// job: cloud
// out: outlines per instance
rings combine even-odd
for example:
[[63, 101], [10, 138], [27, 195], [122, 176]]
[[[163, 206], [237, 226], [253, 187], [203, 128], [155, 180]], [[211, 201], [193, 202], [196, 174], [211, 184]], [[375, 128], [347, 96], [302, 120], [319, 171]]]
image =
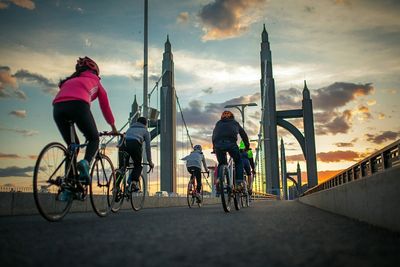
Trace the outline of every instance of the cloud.
[[24, 136], [28, 136], [26, 137], [37, 135], [39, 132], [35, 130], [18, 129], [12, 128], [8, 128], [0, 127], [0, 131], [5, 131], [18, 133], [23, 135]]
[[305, 12], [308, 13], [314, 13], [315, 11], [315, 7], [311, 6], [305, 6], [304, 9]]
[[280, 109], [296, 109], [301, 108], [302, 94], [302, 93], [299, 89], [293, 88], [283, 90], [279, 90], [277, 93], [276, 99], [277, 105]]
[[13, 115], [20, 118], [25, 118], [27, 114], [26, 111], [27, 110], [14, 110], [10, 112], [9, 111], [9, 115]]
[[[329, 163], [333, 162], [350, 161], [357, 161], [361, 159], [366, 156], [362, 153], [357, 152], [348, 150], [344, 151], [333, 151], [317, 153], [317, 160], [323, 162]], [[296, 155], [291, 155], [286, 157], [287, 162], [295, 162], [304, 160], [304, 158], [303, 154], [298, 154]]]
[[351, 5], [351, 1], [349, 0], [333, 0], [334, 4], [339, 5], [345, 5], [349, 6]]
[[351, 142], [339, 142], [337, 143], [333, 143], [338, 147], [352, 147], [355, 145]]
[[327, 111], [331, 111], [344, 106], [349, 102], [355, 99], [356, 97], [368, 95], [374, 91], [374, 87], [370, 83], [364, 84], [359, 84], [340, 82], [336, 82], [326, 87], [315, 90], [315, 91], [312, 97], [315, 109]]
[[[209, 103], [205, 104], [198, 100], [193, 100], [189, 102], [189, 106], [182, 109], [187, 124], [191, 127], [195, 127], [212, 126], [220, 119], [220, 115], [225, 109], [224, 107], [227, 105], [257, 102], [260, 100], [260, 93], [256, 93], [252, 95], [247, 95], [234, 98], [221, 103]], [[240, 113], [234, 109], [229, 109], [234, 113], [237, 121], [241, 120]]]
[[1, 153], [0, 151], [0, 159], [16, 159], [20, 158], [20, 156], [16, 154], [11, 154]]
[[209, 88], [202, 89], [202, 93], [203, 92], [207, 94], [212, 94], [213, 92], [213, 88], [211, 87], [207, 87]]
[[0, 98], [6, 98], [14, 96], [20, 99], [26, 99], [26, 95], [23, 91], [19, 90], [17, 80], [11, 73], [11, 69], [7, 66], [0, 66]]
[[386, 131], [384, 131], [379, 134], [375, 135], [371, 134], [365, 134], [367, 141], [377, 144], [381, 144], [387, 141], [396, 140], [399, 136], [400, 138], [400, 132]]
[[176, 21], [177, 21], [178, 24], [184, 24], [188, 23], [189, 19], [189, 13], [187, 12], [181, 12], [177, 17]]
[[0, 168], [0, 177], [10, 177], [14, 176], [21, 177], [32, 177], [32, 176], [31, 172], [35, 169], [34, 168], [33, 166], [26, 167], [22, 167], [12, 166], [13, 167]]
[[18, 70], [14, 75], [14, 77], [23, 82], [30, 83], [35, 83], [39, 85], [39, 86], [43, 86], [42, 91], [43, 92], [52, 95], [56, 95], [59, 89], [58, 88], [57, 84], [51, 81], [43, 76], [39, 74], [32, 73], [26, 70], [22, 69], [23, 70]]
[[366, 106], [362, 106], [364, 105], [360, 106], [357, 109], [351, 113], [353, 113], [353, 115], [358, 114], [360, 114], [359, 119], [362, 120], [370, 119], [372, 118], [372, 114], [370, 112], [369, 108]]
[[[18, 6], [27, 9], [31, 10], [35, 9], [35, 3], [33, 1], [29, 0], [10, 0], [8, 1]], [[4, 2], [0, 2], [0, 9], [3, 9], [8, 8], [9, 4], [10, 3]]]
[[346, 151], [334, 151], [317, 153], [317, 158], [319, 161], [326, 162], [332, 162], [351, 161], [357, 161], [363, 158], [365, 155], [361, 153], [353, 151], [348, 150]]
[[3, 9], [4, 9], [8, 8], [8, 4], [4, 2], [0, 2], [0, 10]]
[[202, 38], [204, 40], [216, 40], [237, 37], [244, 33], [249, 27], [253, 23], [260, 19], [262, 15], [263, 8], [266, 4], [266, 0], [215, 0], [202, 7], [199, 13], [199, 17], [203, 25], [203, 30], [205, 33]]
[[333, 134], [333, 135], [341, 133], [347, 133], [351, 129], [352, 123], [351, 124], [352, 118], [352, 114], [350, 110], [346, 110], [342, 113], [335, 112], [331, 113], [327, 112], [323, 113], [315, 113], [315, 126], [317, 135], [322, 135]]
[[[319, 135], [346, 133], [351, 129], [353, 116], [358, 115], [359, 120], [372, 119], [372, 115], [368, 107], [363, 105], [353, 110], [348, 110], [340, 111], [344, 106], [359, 97], [367, 95], [373, 92], [374, 88], [371, 84], [360, 84], [340, 82], [336, 82], [328, 86], [311, 91], [314, 109], [314, 116], [316, 133]], [[277, 106], [281, 109], [297, 109], [302, 107], [302, 92], [296, 88], [291, 88], [277, 91]], [[369, 104], [374, 104], [372, 100]]]

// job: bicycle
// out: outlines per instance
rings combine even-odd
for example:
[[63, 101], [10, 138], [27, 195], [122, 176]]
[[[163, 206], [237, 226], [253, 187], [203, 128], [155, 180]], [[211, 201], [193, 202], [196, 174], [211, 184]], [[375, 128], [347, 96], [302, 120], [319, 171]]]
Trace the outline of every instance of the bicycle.
[[[197, 180], [192, 171], [187, 187], [187, 201], [189, 208], [192, 208], [196, 200], [198, 207], [201, 207], [203, 202], [203, 185], [201, 185], [200, 192], [198, 195], [197, 190]], [[210, 174], [207, 172], [201, 172], [201, 175], [205, 176], [204, 175], [205, 173]]]
[[[126, 177], [126, 173], [134, 168], [129, 162], [127, 166], [125, 165], [120, 168], [118, 172], [119, 174], [116, 180], [115, 186], [112, 191], [113, 193], [113, 205], [111, 211], [115, 213], [119, 211], [122, 206], [124, 199], [130, 200], [131, 206], [134, 211], [138, 211], [143, 208], [144, 203], [147, 192], [147, 186], [142, 174], [140, 175], [139, 180], [136, 184], [136, 188], [132, 188], [134, 183], [132, 182], [127, 187]], [[120, 151], [120, 156], [129, 159], [129, 154], [124, 151]], [[150, 165], [147, 163], [142, 163], [142, 165]], [[153, 169], [150, 167], [148, 173]], [[122, 187], [120, 186], [122, 182]], [[127, 160], [123, 162], [127, 162]]]
[[[85, 148], [88, 144], [77, 144], [75, 140], [75, 134], [74, 125], [71, 121], [70, 125], [71, 137], [71, 144], [66, 148], [63, 144], [56, 142], [52, 142], [46, 145], [42, 150], [39, 155], [35, 165], [33, 177], [33, 193], [36, 206], [40, 214], [47, 220], [51, 222], [59, 221], [67, 214], [71, 207], [73, 200], [77, 200], [84, 201], [87, 197], [89, 191], [91, 202], [93, 209], [98, 216], [104, 217], [109, 213], [111, 208], [112, 194], [110, 194], [110, 188], [115, 182], [113, 165], [110, 159], [104, 154], [104, 148], [97, 151], [91, 168], [89, 185], [79, 181], [79, 175], [77, 169], [77, 156], [80, 148]], [[66, 190], [70, 193], [68, 199], [60, 199], [60, 194]], [[107, 136], [112, 134], [104, 132], [98, 134], [101, 136]]]
[[220, 165], [218, 168], [218, 186], [221, 198], [222, 205], [225, 212], [230, 212], [232, 204], [232, 199], [236, 210], [240, 210], [240, 206], [239, 201], [240, 198], [239, 191], [235, 190], [235, 182], [234, 167], [233, 158], [229, 158], [228, 165]]

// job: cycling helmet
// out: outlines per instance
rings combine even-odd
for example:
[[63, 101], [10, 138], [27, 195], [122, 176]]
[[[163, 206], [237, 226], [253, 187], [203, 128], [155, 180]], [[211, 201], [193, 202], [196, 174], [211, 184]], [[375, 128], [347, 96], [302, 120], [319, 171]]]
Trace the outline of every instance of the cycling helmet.
[[76, 69], [77, 70], [82, 67], [86, 67], [95, 72], [96, 72], [97, 75], [99, 75], [99, 68], [95, 61], [94, 61], [90, 58], [86, 56], [82, 58], [81, 57], [77, 60]]
[[221, 119], [234, 119], [234, 114], [230, 111], [224, 111], [221, 115]]
[[196, 145], [192, 148], [195, 150], [199, 150], [198, 151], [202, 152], [202, 148], [201, 145]]

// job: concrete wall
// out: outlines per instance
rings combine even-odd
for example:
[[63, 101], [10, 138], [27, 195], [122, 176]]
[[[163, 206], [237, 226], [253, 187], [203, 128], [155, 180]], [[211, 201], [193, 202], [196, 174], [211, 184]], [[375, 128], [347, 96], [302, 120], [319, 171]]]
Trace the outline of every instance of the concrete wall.
[[[17, 215], [26, 215], [39, 214], [34, 202], [33, 193], [9, 192], [0, 192], [0, 216]], [[147, 197], [144, 204], [144, 208], [157, 208], [166, 207], [187, 206], [186, 197]], [[89, 197], [84, 201], [73, 201], [73, 203], [70, 212], [93, 212], [93, 211]], [[220, 204], [220, 198], [211, 197], [213, 198], [204, 198], [204, 205], [215, 204]], [[125, 200], [122, 209], [131, 209], [130, 203]]]
[[300, 202], [325, 210], [352, 218], [395, 231], [400, 232], [400, 166], [375, 174], [369, 177], [350, 182], [336, 187], [311, 194], [300, 198]]

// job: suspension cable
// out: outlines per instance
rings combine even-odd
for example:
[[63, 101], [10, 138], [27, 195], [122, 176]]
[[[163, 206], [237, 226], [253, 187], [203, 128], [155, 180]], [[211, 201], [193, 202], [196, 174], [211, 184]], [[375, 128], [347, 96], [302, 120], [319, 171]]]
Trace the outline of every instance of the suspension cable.
[[193, 148], [193, 144], [188, 130], [185, 119], [184, 118], [182, 110], [180, 104], [179, 99], [175, 90], [175, 95], [177, 102], [180, 112], [182, 120], [184, 124], [186, 131], [188, 137], [192, 148]]

